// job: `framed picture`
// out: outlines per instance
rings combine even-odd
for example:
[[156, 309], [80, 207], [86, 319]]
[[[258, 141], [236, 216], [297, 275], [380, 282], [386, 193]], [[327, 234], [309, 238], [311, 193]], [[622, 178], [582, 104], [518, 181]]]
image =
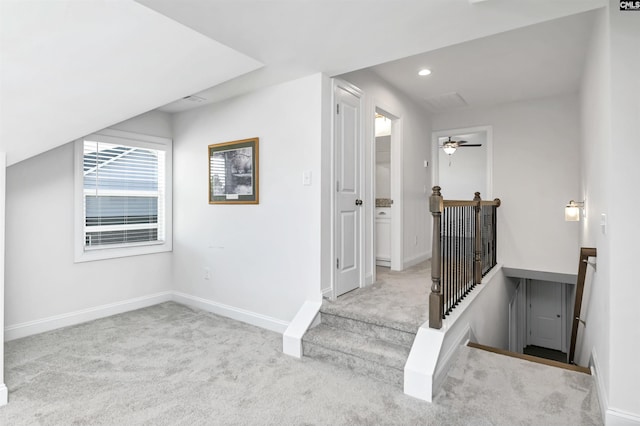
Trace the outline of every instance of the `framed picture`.
[[209, 165], [209, 204], [259, 204], [258, 160], [259, 138], [254, 138], [209, 145], [208, 149]]

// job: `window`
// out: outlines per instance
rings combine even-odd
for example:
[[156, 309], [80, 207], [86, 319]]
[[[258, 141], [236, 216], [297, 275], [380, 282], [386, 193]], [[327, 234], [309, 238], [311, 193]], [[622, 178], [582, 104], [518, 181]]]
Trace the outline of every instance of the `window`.
[[112, 130], [106, 130], [76, 141], [75, 153], [76, 157], [76, 262], [161, 252], [171, 250], [171, 140]]

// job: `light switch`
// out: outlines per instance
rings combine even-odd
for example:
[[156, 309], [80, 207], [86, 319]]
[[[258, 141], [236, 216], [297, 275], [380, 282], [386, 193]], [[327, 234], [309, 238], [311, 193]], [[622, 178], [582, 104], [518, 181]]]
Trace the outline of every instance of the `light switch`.
[[304, 171], [303, 174], [303, 185], [308, 186], [312, 185], [311, 184], [312, 179], [312, 175], [311, 171]]
[[601, 218], [600, 222], [602, 234], [606, 234], [606, 224], [607, 226], [606, 214], [601, 214]]

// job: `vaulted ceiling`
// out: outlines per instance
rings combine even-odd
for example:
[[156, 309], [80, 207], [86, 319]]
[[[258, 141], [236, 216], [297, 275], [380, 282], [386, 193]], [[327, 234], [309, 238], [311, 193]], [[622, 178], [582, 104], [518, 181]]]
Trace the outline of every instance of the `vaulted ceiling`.
[[208, 102], [214, 102], [272, 84], [318, 72], [336, 75], [593, 9], [603, 5], [603, 0], [519, 0], [474, 0], [362, 0], [340, 1], [312, 0], [102, 0], [88, 1], [78, 0], [3, 0], [0, 4], [1, 91], [0, 96], [0, 150], [8, 153], [8, 163], [12, 164], [90, 133], [159, 107], [171, 112], [192, 108], [194, 104], [180, 100], [185, 96], [197, 93]]

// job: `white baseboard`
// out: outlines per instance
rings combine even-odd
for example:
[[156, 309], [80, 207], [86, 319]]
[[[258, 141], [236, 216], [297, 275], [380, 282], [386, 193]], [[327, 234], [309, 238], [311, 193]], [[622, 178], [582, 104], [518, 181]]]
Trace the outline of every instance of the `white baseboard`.
[[431, 258], [431, 252], [427, 252], [420, 254], [408, 259], [403, 260], [403, 269], [405, 269], [418, 264]]
[[5, 384], [1, 382], [0, 387], [0, 406], [3, 406], [7, 404], [8, 402], [8, 390]]
[[365, 276], [365, 286], [369, 286], [374, 284], [373, 275], [371, 274]]
[[179, 292], [173, 292], [173, 301], [186, 305], [191, 306], [213, 313], [263, 328], [283, 334], [289, 325], [289, 322], [235, 307], [194, 296]]
[[78, 324], [93, 320], [110, 316], [146, 307], [173, 300], [172, 291], [167, 291], [151, 295], [131, 299], [76, 311], [68, 313], [8, 326], [5, 329], [5, 341], [8, 341], [64, 327]]
[[600, 373], [600, 369], [598, 359], [595, 348], [592, 349], [590, 360], [590, 368], [592, 375], [595, 379], [596, 383], [596, 389], [602, 415], [602, 420], [606, 423], [606, 413], [608, 406], [608, 398], [602, 375]]
[[608, 397], [605, 389], [604, 380], [600, 372], [597, 354], [593, 347], [590, 360], [590, 367], [592, 374], [596, 381], [597, 393], [602, 415], [604, 424], [608, 426], [640, 426], [640, 415], [629, 413], [618, 410], [614, 408], [609, 408]]
[[607, 409], [605, 415], [605, 426], [636, 426], [640, 425], [640, 416], [628, 413], [626, 413], [613, 409]]
[[322, 292], [322, 297], [328, 299], [330, 299], [332, 295], [332, 291], [330, 287], [329, 288], [323, 289]]
[[281, 320], [238, 308], [183, 293], [171, 291], [159, 293], [67, 313], [8, 326], [5, 329], [5, 342], [49, 331], [90, 321], [171, 301], [194, 307], [280, 333], [284, 332], [290, 323]]

